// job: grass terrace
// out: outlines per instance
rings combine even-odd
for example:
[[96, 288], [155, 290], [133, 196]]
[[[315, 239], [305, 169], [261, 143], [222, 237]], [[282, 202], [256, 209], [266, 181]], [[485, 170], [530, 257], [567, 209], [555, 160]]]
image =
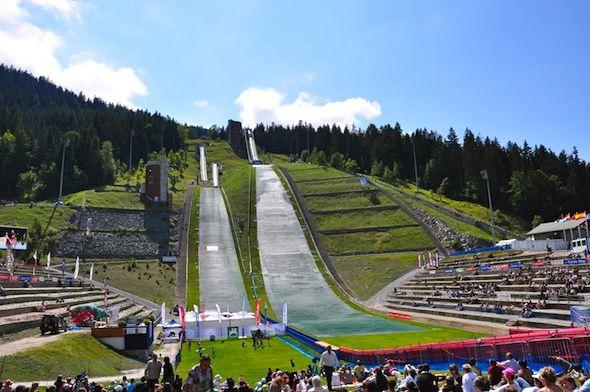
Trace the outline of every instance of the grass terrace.
[[332, 261], [341, 276], [348, 284], [358, 298], [365, 301], [375, 294], [382, 288], [398, 277], [416, 268], [417, 264], [417, 257], [415, 253], [390, 253], [388, 254], [360, 255], [338, 257], [334, 257]]
[[[351, 176], [346, 178], [322, 180], [323, 181], [314, 181], [298, 183], [298, 187], [303, 195], [320, 193], [331, 192], [349, 191], [367, 189], [367, 187], [360, 184], [359, 179], [356, 177]], [[370, 188], [374, 190], [374, 187]]]
[[326, 196], [319, 196], [305, 197], [305, 202], [308, 208], [311, 212], [318, 211], [331, 211], [354, 208], [359, 208], [394, 205], [394, 202], [381, 193], [368, 192], [366, 193], [354, 193]]
[[317, 214], [313, 216], [318, 226], [319, 230], [333, 230], [345, 228], [349, 228], [353, 229], [358, 228], [408, 224], [411, 225], [416, 223], [404, 211], [399, 209], [379, 210], [373, 210], [367, 209], [367, 210], [348, 212], [343, 212], [328, 214]]
[[381, 232], [366, 232], [339, 234], [323, 235], [322, 240], [330, 252], [338, 254], [356, 252], [363, 253], [392, 251], [419, 250], [432, 248], [435, 246], [420, 226], [391, 229]]
[[330, 167], [325, 167], [304, 163], [293, 163], [279, 162], [288, 167], [290, 173], [295, 181], [319, 180], [334, 179], [350, 176], [352, 177], [352, 175]]

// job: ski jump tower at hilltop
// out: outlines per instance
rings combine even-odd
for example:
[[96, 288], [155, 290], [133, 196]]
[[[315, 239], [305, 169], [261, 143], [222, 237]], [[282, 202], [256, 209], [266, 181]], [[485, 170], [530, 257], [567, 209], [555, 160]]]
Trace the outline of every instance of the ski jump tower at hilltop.
[[227, 128], [227, 137], [228, 141], [236, 153], [242, 156], [246, 156], [251, 163], [256, 164], [260, 162], [257, 151], [253, 130], [247, 129], [243, 129], [240, 121], [229, 120]]

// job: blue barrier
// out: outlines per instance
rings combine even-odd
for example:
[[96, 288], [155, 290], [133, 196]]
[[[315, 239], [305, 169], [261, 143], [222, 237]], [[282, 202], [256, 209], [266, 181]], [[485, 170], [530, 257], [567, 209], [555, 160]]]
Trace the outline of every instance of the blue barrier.
[[316, 338], [294, 329], [292, 327], [286, 326], [285, 331], [287, 335], [311, 350], [312, 353], [321, 353], [322, 348], [316, 344], [317, 340]]
[[511, 249], [509, 245], [505, 245], [501, 246], [496, 246], [481, 248], [471, 249], [459, 251], [454, 252], [449, 254], [449, 256], [458, 256], [472, 254], [484, 252], [489, 252], [503, 250], [507, 250]]

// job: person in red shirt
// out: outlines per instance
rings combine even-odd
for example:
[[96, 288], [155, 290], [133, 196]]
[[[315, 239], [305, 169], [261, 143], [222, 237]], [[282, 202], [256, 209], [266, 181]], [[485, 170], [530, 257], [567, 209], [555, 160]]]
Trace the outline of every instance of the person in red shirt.
[[488, 375], [490, 382], [490, 386], [495, 386], [501, 382], [503, 377], [502, 373], [504, 369], [502, 366], [498, 365], [496, 360], [492, 359], [489, 362]]

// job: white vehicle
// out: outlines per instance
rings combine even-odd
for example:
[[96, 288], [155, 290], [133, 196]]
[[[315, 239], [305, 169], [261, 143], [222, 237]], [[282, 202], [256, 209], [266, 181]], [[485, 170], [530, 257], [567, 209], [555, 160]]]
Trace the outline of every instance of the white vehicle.
[[578, 238], [571, 241], [571, 249], [573, 253], [577, 254], [586, 252], [588, 249], [588, 238]]

